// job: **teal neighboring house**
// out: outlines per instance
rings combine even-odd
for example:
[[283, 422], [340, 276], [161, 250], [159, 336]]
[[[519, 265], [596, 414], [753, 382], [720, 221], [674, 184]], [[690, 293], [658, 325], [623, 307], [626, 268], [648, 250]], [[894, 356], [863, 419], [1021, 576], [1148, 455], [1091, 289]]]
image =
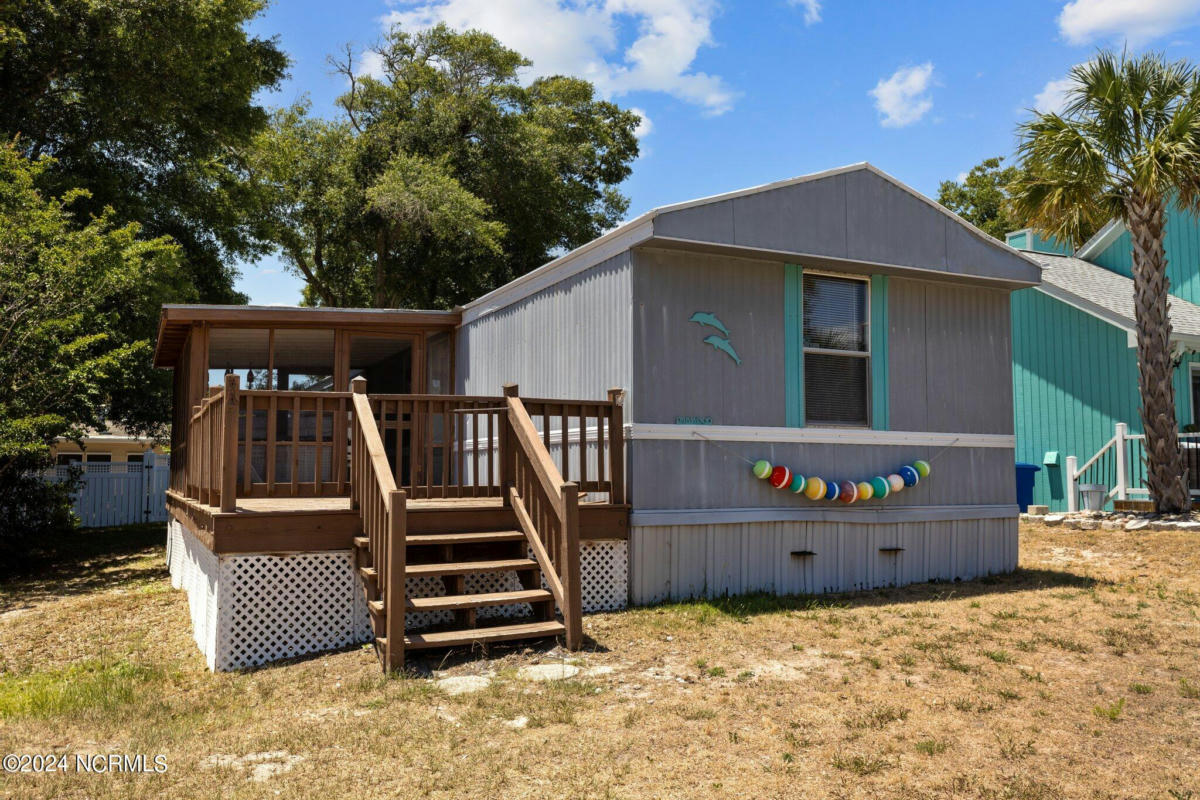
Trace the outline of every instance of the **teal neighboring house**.
[[[1028, 229], [1008, 233], [1005, 241], [1043, 266], [1042, 285], [1013, 292], [1011, 303], [1016, 460], [1042, 466], [1035, 479], [1033, 502], [1059, 510], [1067, 509], [1066, 457], [1076, 456], [1081, 467], [1113, 438], [1117, 422], [1127, 423], [1131, 434], [1141, 433], [1132, 279], [1131, 239], [1122, 222], [1112, 221], [1075, 252]], [[1172, 344], [1178, 357], [1174, 381], [1179, 426], [1200, 424], [1200, 221], [1186, 212], [1172, 208], [1166, 225], [1166, 250], [1171, 289]], [[1105, 458], [1079, 480], [1115, 486], [1114, 459]], [[1134, 479], [1143, 472], [1137, 464], [1129, 466]]]

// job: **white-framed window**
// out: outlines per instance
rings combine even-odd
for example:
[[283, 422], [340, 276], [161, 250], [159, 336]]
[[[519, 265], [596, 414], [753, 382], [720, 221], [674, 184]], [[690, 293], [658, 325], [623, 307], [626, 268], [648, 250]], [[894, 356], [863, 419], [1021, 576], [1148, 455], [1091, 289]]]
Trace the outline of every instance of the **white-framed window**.
[[806, 271], [803, 275], [803, 339], [805, 415], [807, 425], [823, 425], [869, 427], [871, 410], [870, 337], [870, 283], [868, 278]]
[[85, 455], [85, 463], [112, 463], [112, 454], [107, 452], [94, 452], [88, 451]]

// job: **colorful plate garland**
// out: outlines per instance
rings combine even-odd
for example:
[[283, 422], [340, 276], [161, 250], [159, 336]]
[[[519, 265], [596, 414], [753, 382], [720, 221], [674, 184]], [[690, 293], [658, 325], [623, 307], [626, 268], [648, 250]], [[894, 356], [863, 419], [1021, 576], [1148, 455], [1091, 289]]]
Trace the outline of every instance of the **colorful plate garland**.
[[775, 488], [789, 490], [796, 494], [803, 494], [811, 500], [823, 499], [832, 500], [837, 499], [848, 504], [861, 500], [881, 499], [907, 488], [915, 486], [931, 472], [930, 464], [924, 460], [916, 460], [911, 464], [902, 466], [888, 476], [878, 476], [862, 481], [823, 479], [819, 477], [805, 477], [785, 466], [772, 464], [765, 460], [759, 460], [753, 464], [753, 474], [760, 479], [767, 480]]

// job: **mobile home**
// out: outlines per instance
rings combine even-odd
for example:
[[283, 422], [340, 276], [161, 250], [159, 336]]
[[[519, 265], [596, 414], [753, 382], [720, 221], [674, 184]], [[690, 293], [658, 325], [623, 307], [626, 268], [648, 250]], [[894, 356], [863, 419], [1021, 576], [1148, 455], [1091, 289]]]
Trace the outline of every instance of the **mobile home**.
[[177, 584], [188, 587], [198, 642], [214, 668], [225, 669], [374, 638], [386, 665], [398, 665], [408, 649], [551, 635], [581, 646], [580, 613], [672, 599], [751, 592], [824, 593], [926, 581], [968, 579], [1015, 568], [1017, 551], [1009, 294], [1040, 282], [1039, 265], [866, 163], [653, 210], [457, 310], [443, 312], [171, 306], [164, 309], [157, 360], [176, 371], [176, 413], [169, 558]]

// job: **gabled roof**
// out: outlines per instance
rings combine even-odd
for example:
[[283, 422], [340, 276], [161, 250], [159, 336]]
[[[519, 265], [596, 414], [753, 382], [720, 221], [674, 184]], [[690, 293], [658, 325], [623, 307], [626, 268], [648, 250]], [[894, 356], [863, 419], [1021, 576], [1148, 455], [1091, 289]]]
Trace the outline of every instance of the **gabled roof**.
[[[1040, 290], [1126, 331], [1136, 331], [1133, 281], [1082, 259], [1037, 252], [1026, 252], [1028, 256], [1043, 266]], [[1200, 344], [1200, 307], [1173, 295], [1170, 299], [1170, 313], [1174, 339], [1192, 345]]]
[[1014, 289], [1038, 283], [1038, 265], [1024, 254], [991, 237], [927, 197], [870, 164], [861, 163], [653, 209], [570, 252], [463, 306], [463, 323], [516, 302], [632, 248], [649, 245], [799, 263], [822, 268], [985, 283]]
[[1124, 223], [1119, 219], [1114, 218], [1103, 226], [1086, 242], [1078, 248], [1074, 254], [1078, 259], [1093, 259], [1104, 251], [1124, 233], [1126, 229]]

